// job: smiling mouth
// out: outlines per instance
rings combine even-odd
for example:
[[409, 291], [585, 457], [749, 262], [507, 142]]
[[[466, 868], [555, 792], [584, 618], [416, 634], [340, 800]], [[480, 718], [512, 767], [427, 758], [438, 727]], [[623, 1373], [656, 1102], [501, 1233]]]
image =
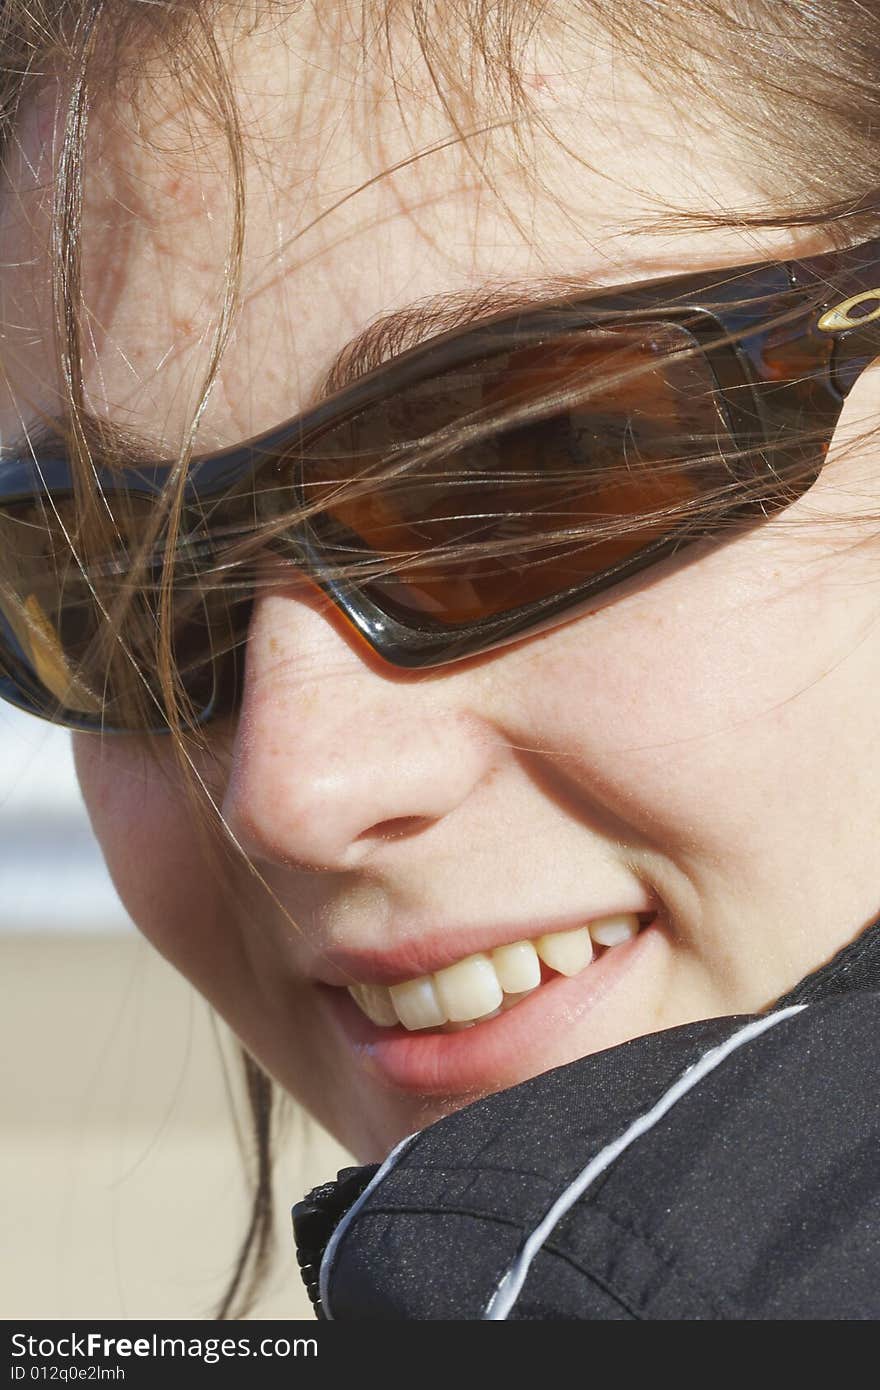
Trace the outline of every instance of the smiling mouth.
[[408, 1031], [455, 1031], [492, 1018], [518, 1004], [555, 975], [573, 977], [585, 971], [599, 954], [631, 941], [655, 915], [619, 914], [594, 920], [587, 925], [497, 947], [491, 951], [473, 954], [440, 970], [392, 985], [358, 984], [348, 987], [348, 992], [361, 1011], [379, 1028], [402, 1027]]

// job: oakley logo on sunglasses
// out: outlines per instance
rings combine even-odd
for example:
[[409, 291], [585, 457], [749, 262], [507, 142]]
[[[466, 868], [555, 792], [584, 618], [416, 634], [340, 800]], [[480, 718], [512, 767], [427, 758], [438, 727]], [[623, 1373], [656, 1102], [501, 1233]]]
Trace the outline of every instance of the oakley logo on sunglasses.
[[[863, 325], [880, 318], [880, 288], [854, 295], [823, 314], [817, 322], [818, 329], [824, 332], [838, 332]], [[851, 312], [858, 306], [869, 303], [876, 300], [876, 306], [870, 311], [851, 317]]]

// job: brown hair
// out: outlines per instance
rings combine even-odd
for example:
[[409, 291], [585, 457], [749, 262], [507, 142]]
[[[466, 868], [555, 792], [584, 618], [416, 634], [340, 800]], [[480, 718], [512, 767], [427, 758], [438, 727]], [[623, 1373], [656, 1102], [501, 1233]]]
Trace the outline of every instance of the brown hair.
[[[364, 51], [385, 64], [394, 80], [398, 37], [415, 38], [429, 80], [442, 103], [454, 138], [479, 169], [494, 128], [513, 133], [524, 178], [539, 178], [530, 158], [531, 141], [549, 130], [546, 117], [534, 108], [525, 78], [526, 55], [535, 32], [562, 39], [583, 22], [599, 27], [611, 45], [672, 103], [680, 102], [688, 130], [698, 139], [701, 120], [721, 131], [739, 157], [760, 166], [767, 194], [760, 206], [693, 211], [661, 206], [644, 229], [659, 232], [700, 227], [817, 228], [836, 246], [856, 242], [880, 231], [876, 136], [880, 123], [880, 4], [873, 0], [574, 0], [557, 7], [535, 0], [350, 0], [348, 22], [359, 24]], [[135, 91], [145, 72], [171, 75], [184, 97], [223, 137], [231, 179], [228, 256], [220, 273], [211, 352], [189, 431], [141, 557], [159, 535], [173, 552], [181, 495], [201, 416], [235, 318], [238, 303], [245, 214], [244, 175], [245, 145], [233, 82], [217, 25], [234, 11], [220, 0], [195, 0], [160, 6], [124, 0], [5, 0], [0, 13], [0, 144], [7, 149], [25, 102], [54, 80], [63, 106], [55, 163], [52, 221], [54, 322], [63, 401], [54, 425], [78, 474], [79, 544], [100, 546], [107, 522], [90, 481], [94, 450], [119, 463], [140, 456], [137, 440], [90, 418], [83, 397], [81, 246], [84, 156], [90, 113], [118, 93]], [[246, 1091], [256, 1139], [252, 1212], [239, 1259], [217, 1317], [239, 1315], [251, 1305], [266, 1262], [271, 1236], [272, 1086], [258, 1064], [244, 1053]], [[158, 645], [153, 652], [182, 770], [193, 786], [192, 740], [205, 747], [175, 675], [172, 649], [170, 567], [166, 567], [160, 596]], [[266, 0], [264, 4], [234, 8], [236, 31], [278, 20], [300, 3]], [[410, 345], [405, 325], [382, 338], [375, 335], [358, 366], [363, 371]], [[96, 596], [111, 636], [124, 629], [132, 589]], [[471, 304], [474, 319], [506, 303], [500, 292]], [[310, 0], [319, 23], [333, 22], [319, 0]], [[208, 807], [204, 824], [206, 852], [213, 821]], [[110, 643], [104, 659], [119, 660], [118, 644]], [[576, 539], [596, 544], [596, 528]], [[482, 427], [495, 429], [505, 418], [493, 418]], [[439, 454], [458, 442], [446, 437]]]

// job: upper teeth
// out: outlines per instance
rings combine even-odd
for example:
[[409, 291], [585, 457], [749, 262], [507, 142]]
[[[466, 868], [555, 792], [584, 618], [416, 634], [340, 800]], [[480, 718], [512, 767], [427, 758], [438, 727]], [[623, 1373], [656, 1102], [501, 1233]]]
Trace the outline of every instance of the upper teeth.
[[349, 987], [349, 994], [375, 1025], [390, 1027], [400, 1023], [409, 1030], [432, 1028], [448, 1024], [466, 1024], [495, 1013], [506, 1004], [514, 1003], [541, 983], [541, 962], [560, 974], [573, 977], [591, 963], [594, 944], [611, 947], [632, 939], [639, 931], [639, 919], [635, 914], [607, 917], [584, 926], [498, 947], [489, 953], [476, 953], [443, 969], [392, 986], [359, 984]]

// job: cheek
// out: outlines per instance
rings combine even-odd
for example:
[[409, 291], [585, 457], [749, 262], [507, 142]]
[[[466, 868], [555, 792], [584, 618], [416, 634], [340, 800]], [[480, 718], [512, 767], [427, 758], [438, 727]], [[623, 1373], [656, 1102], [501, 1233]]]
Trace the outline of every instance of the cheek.
[[201, 988], [209, 983], [215, 967], [219, 970], [217, 884], [171, 758], [160, 751], [159, 761], [133, 739], [103, 739], [78, 734], [73, 741], [75, 765], [88, 812], [118, 893], [133, 921], [163, 954]]
[[640, 835], [649, 847], [679, 858], [690, 855], [735, 869], [802, 848], [805, 841], [832, 832], [834, 820], [866, 778], [866, 750], [872, 747], [879, 717], [869, 694], [880, 674], [878, 642], [863, 639], [877, 616], [876, 588], [850, 586], [839, 568], [817, 583], [782, 583], [784, 571], [754, 545], [751, 563], [723, 556], [678, 575], [628, 603], [607, 608], [569, 629], [563, 645], [548, 640], [537, 657], [541, 742], [555, 751], [558, 774], [584, 808], [596, 804], [618, 821], [621, 839]]

